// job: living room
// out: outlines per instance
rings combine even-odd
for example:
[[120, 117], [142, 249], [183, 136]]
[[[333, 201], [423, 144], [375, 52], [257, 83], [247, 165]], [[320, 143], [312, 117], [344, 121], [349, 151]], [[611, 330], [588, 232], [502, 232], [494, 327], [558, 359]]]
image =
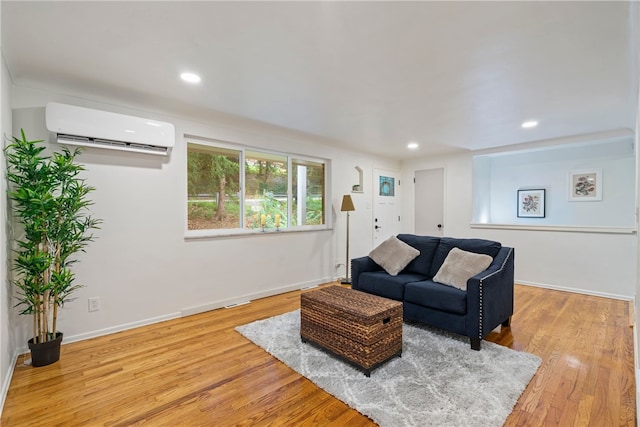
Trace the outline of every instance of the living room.
[[[18, 56], [18, 46], [12, 38], [28, 38], [17, 30], [22, 22], [38, 19], [41, 44], [52, 27], [45, 25], [53, 15], [63, 17], [68, 11], [60, 5], [2, 3], [2, 134], [14, 135], [23, 127], [30, 139], [52, 139], [45, 125], [46, 103], [55, 102], [168, 122], [175, 126], [176, 144], [166, 159], [88, 149], [79, 157], [87, 168], [86, 179], [96, 188], [92, 212], [105, 222], [76, 267], [78, 282], [86, 285], [61, 313], [60, 326], [67, 343], [334, 281], [345, 274], [346, 215], [339, 210], [343, 194], [351, 194], [356, 208], [350, 215], [349, 248], [351, 258], [367, 255], [374, 248], [373, 189], [375, 170], [387, 170], [399, 174], [400, 232], [414, 232], [415, 198], [412, 183], [417, 170], [444, 169], [444, 232], [446, 236], [487, 238], [516, 249], [516, 283], [624, 300], [636, 301], [638, 257], [635, 210], [625, 205], [625, 221], [584, 225], [554, 220], [553, 209], [571, 206], [569, 201], [555, 197], [566, 189], [561, 181], [513, 182], [511, 222], [484, 220], [478, 213], [477, 156], [487, 156], [497, 163], [500, 156], [551, 153], [567, 147], [578, 151], [597, 144], [637, 143], [638, 97], [637, 41], [631, 37], [618, 46], [619, 36], [637, 33], [638, 6], [622, 2], [606, 13], [615, 27], [621, 17], [634, 22], [632, 29], [614, 31], [606, 40], [614, 44], [616, 54], [628, 50], [621, 60], [612, 53], [594, 62], [611, 64], [611, 76], [602, 70], [604, 84], [590, 87], [592, 99], [604, 98], [583, 121], [591, 126], [546, 130], [543, 118], [534, 134], [518, 127], [519, 137], [476, 147], [470, 134], [455, 147], [434, 143], [434, 153], [422, 154], [394, 146], [395, 156], [386, 155], [384, 139], [380, 147], [366, 147], [364, 134], [354, 134], [352, 145], [337, 143], [335, 138], [284, 126], [279, 119], [277, 103], [263, 121], [189, 103], [202, 90], [214, 91], [217, 84], [204, 74], [202, 86], [187, 86], [176, 79], [166, 91], [183, 91], [180, 99], [166, 98], [158, 88], [116, 86], [92, 85], [92, 74], [48, 75], [47, 69], [29, 65], [31, 49]], [[186, 226], [187, 143], [200, 139], [327, 160], [330, 170], [324, 228], [297, 232], [190, 237]], [[25, 351], [31, 322], [14, 311], [9, 284], [0, 291], [0, 373], [4, 400], [17, 354]], [[516, 216], [516, 190], [527, 185], [547, 187], [548, 215], [542, 219], [524, 221]], [[622, 185], [636, 194], [637, 151], [631, 148], [633, 181], [617, 183], [610, 179], [612, 169], [607, 156], [596, 157], [587, 167], [603, 170], [604, 201]], [[95, 67], [112, 67], [123, 83], [134, 66], [115, 67], [128, 42], [113, 34], [113, 44], [98, 47], [109, 59]], [[217, 97], [254, 105], [247, 110], [270, 110], [271, 99], [251, 99], [250, 82], [237, 101], [221, 83]], [[323, 122], [325, 111], [308, 109], [291, 120], [307, 124], [309, 129]], [[90, 47], [79, 45], [52, 52], [49, 67], [63, 57]], [[3, 227], [0, 254], [5, 261], [10, 254], [7, 229]], [[596, 23], [601, 11], [586, 11], [586, 27]], [[100, 311], [87, 311], [87, 299], [100, 298]], [[371, 140], [385, 132], [382, 125], [370, 124]], [[575, 16], [571, 4], [554, 12], [561, 16]], [[360, 179], [356, 166], [362, 169], [363, 192], [351, 192]], [[494, 94], [485, 94], [494, 103], [514, 104]], [[162, 71], [174, 75], [183, 64], [172, 64]], [[91, 9], [84, 7], [77, 11], [90, 23]], [[246, 47], [241, 31], [235, 40], [239, 50]], [[574, 88], [547, 102], [550, 107], [567, 92], [577, 96]], [[287, 78], [272, 90], [286, 92]], [[235, 77], [226, 75], [219, 78], [230, 87]], [[585, 168], [581, 164], [561, 166], [567, 171]], [[6, 261], [0, 267], [3, 277], [10, 277]], [[313, 72], [304, 66], [305, 56], [299, 58], [304, 75]], [[436, 106], [425, 107], [424, 115], [435, 114]], [[456, 56], [441, 59], [458, 67]], [[621, 116], [613, 106], [629, 106]], [[230, 4], [222, 4], [221, 16], [229, 12]], [[384, 22], [386, 9], [373, 16]], [[349, 95], [341, 80], [334, 84]], [[130, 50], [143, 52], [142, 42]], [[366, 81], [363, 85], [367, 92], [374, 88]], [[228, 53], [223, 49], [219, 53], [222, 62]], [[593, 38], [602, 39], [603, 35], [595, 30]], [[608, 44], [597, 53], [613, 50]], [[611, 206], [611, 211], [617, 214], [620, 206]], [[523, 113], [541, 115], [523, 108]], [[592, 118], [600, 113], [602, 123]], [[625, 63], [629, 68], [616, 74]], [[561, 70], [565, 76], [575, 69]]]

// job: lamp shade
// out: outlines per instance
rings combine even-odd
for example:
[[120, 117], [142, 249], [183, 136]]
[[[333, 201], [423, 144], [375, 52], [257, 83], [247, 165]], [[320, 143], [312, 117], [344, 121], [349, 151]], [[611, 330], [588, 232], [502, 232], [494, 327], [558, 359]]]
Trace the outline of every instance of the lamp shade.
[[355, 208], [352, 199], [350, 195], [344, 195], [343, 198], [342, 202], [341, 209], [342, 212], [355, 211]]

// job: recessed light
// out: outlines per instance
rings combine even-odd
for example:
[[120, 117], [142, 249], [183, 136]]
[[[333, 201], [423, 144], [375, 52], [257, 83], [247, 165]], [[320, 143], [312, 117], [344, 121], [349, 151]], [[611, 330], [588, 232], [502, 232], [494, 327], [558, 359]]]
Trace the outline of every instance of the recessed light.
[[187, 82], [190, 83], [199, 83], [201, 80], [200, 76], [196, 74], [188, 72], [183, 72], [180, 76], [182, 80]]
[[538, 124], [538, 122], [533, 120], [531, 121], [526, 121], [522, 123], [521, 127], [524, 128], [532, 128], [537, 126]]
[[411, 142], [407, 144], [407, 148], [412, 149], [417, 149], [419, 146], [419, 144], [415, 142]]

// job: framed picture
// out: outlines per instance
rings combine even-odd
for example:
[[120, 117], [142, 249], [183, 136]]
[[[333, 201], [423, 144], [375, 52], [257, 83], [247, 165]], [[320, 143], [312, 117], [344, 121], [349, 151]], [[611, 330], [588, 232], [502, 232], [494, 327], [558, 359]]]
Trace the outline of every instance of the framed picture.
[[529, 189], [527, 190], [518, 190], [518, 195], [517, 216], [524, 218], [545, 218], [545, 189]]
[[569, 201], [602, 201], [602, 169], [590, 169], [588, 170], [574, 170], [569, 172], [568, 182], [569, 184]]
[[395, 196], [394, 180], [395, 181], [393, 177], [379, 176], [379, 196]]

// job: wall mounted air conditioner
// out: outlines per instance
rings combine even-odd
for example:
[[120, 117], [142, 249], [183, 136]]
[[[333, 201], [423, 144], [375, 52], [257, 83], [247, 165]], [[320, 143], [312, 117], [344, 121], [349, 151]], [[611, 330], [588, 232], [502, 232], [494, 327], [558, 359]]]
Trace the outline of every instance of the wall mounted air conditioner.
[[61, 144], [94, 147], [159, 155], [167, 155], [169, 151], [175, 144], [175, 130], [173, 124], [154, 120], [74, 106], [56, 103], [48, 103], [46, 107], [46, 125], [48, 130], [57, 134], [57, 142]]

